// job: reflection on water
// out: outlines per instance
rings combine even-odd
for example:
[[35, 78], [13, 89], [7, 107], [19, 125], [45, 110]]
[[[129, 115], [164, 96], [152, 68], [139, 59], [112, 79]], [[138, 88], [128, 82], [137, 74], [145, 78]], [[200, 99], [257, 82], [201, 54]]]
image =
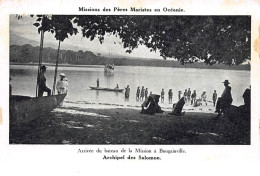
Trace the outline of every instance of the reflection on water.
[[96, 98], [98, 101], [99, 97], [99, 92], [100, 91], [96, 90]]
[[[243, 100], [242, 95], [245, 89], [249, 87], [250, 83], [250, 71], [219, 70], [207, 69], [174, 68], [150, 67], [141, 67], [119, 66], [115, 68], [114, 73], [105, 73], [103, 67], [58, 67], [58, 74], [62, 72], [65, 73], [68, 79], [69, 86], [69, 90], [65, 101], [77, 102], [78, 101], [83, 101], [99, 103], [121, 104], [126, 105], [140, 106], [143, 101], [136, 99], [136, 91], [138, 86], [148, 88], [149, 91], [159, 95], [163, 87], [165, 91], [165, 100], [168, 100], [168, 93], [169, 89], [172, 89], [173, 95], [172, 103], [176, 102], [178, 99], [178, 90], [184, 92], [185, 89], [191, 88], [191, 91], [196, 90], [197, 94], [197, 97], [200, 97], [203, 91], [207, 91], [208, 101], [212, 101], [212, 95], [214, 90], [216, 90], [219, 97], [222, 93], [224, 87], [222, 82], [227, 79], [231, 82], [233, 101], [234, 106], [243, 104]], [[10, 74], [12, 78], [13, 94], [25, 95], [35, 97], [35, 91], [37, 72], [37, 66], [23, 66], [15, 65], [10, 67]], [[125, 91], [121, 93], [102, 91], [95, 91], [90, 89], [89, 86], [96, 86], [96, 81], [99, 77], [100, 87], [104, 87], [115, 88], [118, 83], [119, 88], [125, 89], [128, 84], [130, 88], [130, 94], [129, 101], [125, 101]], [[54, 72], [54, 67], [48, 66], [46, 74], [47, 84], [48, 88], [52, 88]], [[160, 104], [167, 107], [172, 105], [165, 101], [166, 102]]]

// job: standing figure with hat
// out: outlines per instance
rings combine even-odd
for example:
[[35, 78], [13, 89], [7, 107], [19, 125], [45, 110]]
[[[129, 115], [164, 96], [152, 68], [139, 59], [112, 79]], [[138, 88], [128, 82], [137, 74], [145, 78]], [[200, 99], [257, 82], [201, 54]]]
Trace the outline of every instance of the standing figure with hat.
[[58, 82], [57, 80], [56, 88], [58, 92], [58, 94], [62, 94], [66, 93], [66, 88], [65, 75], [66, 74], [62, 73], [58, 76], [60, 76], [60, 80]]
[[38, 78], [37, 77], [37, 82], [39, 87], [38, 92], [38, 96], [41, 97], [42, 97], [44, 92], [47, 92], [49, 97], [51, 95], [51, 91], [46, 85], [46, 78], [44, 74], [45, 74], [46, 70], [47, 67], [44, 65], [43, 64], [40, 68], [40, 72]]
[[228, 80], [226, 80], [222, 83], [224, 83], [225, 88], [220, 98], [219, 97], [216, 105], [216, 111], [218, 114], [219, 117], [223, 112], [224, 114], [226, 110], [230, 108], [231, 105], [233, 100], [232, 98], [231, 91], [231, 87], [228, 85], [230, 84]]

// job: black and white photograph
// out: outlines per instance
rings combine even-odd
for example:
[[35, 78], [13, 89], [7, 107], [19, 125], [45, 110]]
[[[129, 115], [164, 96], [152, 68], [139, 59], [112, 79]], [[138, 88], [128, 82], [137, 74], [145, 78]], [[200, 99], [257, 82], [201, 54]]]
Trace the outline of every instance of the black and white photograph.
[[9, 91], [9, 144], [81, 144], [90, 145], [94, 144], [115, 145], [131, 144], [138, 145], [251, 145], [251, 129], [251, 99], [251, 15], [195, 15], [191, 16], [167, 15], [71, 15], [39, 14], [26, 15], [22, 14], [9, 14], [9, 36], [10, 40], [9, 69], [10, 74]]

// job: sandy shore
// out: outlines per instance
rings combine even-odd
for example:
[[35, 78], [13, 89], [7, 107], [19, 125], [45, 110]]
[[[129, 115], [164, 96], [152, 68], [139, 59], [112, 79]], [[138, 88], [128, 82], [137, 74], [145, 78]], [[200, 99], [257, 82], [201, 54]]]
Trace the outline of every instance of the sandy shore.
[[191, 144], [250, 144], [250, 139], [249, 135], [242, 134], [237, 127], [230, 122], [223, 116], [215, 121], [216, 114], [212, 113], [198, 112], [186, 112], [184, 116], [177, 116], [169, 115], [170, 110], [166, 110], [163, 114], [149, 115], [140, 114], [140, 109], [136, 107], [114, 107], [103, 105], [91, 105], [79, 107], [74, 107], [66, 104], [61, 107], [57, 108], [46, 117], [39, 118], [25, 124], [14, 125], [10, 125], [10, 143], [13, 144]]

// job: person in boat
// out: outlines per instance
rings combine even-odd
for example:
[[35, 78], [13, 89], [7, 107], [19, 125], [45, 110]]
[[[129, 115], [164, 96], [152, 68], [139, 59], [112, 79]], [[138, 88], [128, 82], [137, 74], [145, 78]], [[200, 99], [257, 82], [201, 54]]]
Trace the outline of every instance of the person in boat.
[[114, 89], [119, 89], [119, 86], [118, 83]]
[[161, 94], [161, 100], [162, 104], [164, 101], [164, 97], [165, 93], [164, 89], [162, 89]]
[[217, 98], [217, 94], [215, 89], [212, 97], [214, 107], [216, 104]]
[[140, 87], [138, 86], [136, 94], [136, 99], [138, 102], [140, 95]]
[[182, 92], [180, 90], [178, 93], [178, 99], [180, 100], [182, 97]]
[[172, 89], [169, 89], [169, 90], [168, 94], [169, 104], [172, 103], [172, 95], [173, 97]]
[[196, 91], [195, 89], [191, 96], [191, 105], [193, 105], [195, 103], [196, 99]]
[[40, 68], [40, 71], [37, 81], [39, 87], [38, 92], [38, 96], [41, 97], [42, 97], [44, 92], [48, 92], [47, 93], [49, 97], [51, 95], [51, 91], [46, 85], [46, 78], [44, 74], [45, 74], [46, 70], [47, 67], [44, 65], [43, 64]]
[[201, 96], [202, 103], [203, 101], [206, 105], [207, 107], [207, 98], [206, 91], [203, 91], [202, 95]]
[[129, 100], [130, 92], [130, 88], [128, 84], [127, 87], [125, 89], [125, 100]]
[[230, 84], [228, 80], [226, 80], [222, 83], [224, 83], [225, 88], [221, 96], [220, 98], [219, 96], [216, 106], [216, 111], [214, 112], [217, 112], [219, 116], [231, 107], [232, 101], [233, 101], [231, 93], [231, 87], [228, 85]]
[[185, 103], [184, 97], [182, 97], [178, 102], [173, 104], [173, 109], [171, 113], [169, 114], [179, 116], [184, 115], [185, 112], [182, 112], [183, 107]]
[[99, 78], [97, 78], [97, 88], [99, 88]]
[[191, 99], [191, 92], [190, 88], [188, 88], [187, 97], [187, 102], [190, 103]]
[[142, 108], [141, 113], [146, 114], [152, 115], [156, 113], [162, 113], [165, 111], [161, 110], [161, 108], [158, 103], [159, 101], [160, 95], [153, 94], [151, 95], [146, 99], [142, 105]]
[[149, 98], [148, 97], [148, 88], [146, 88], [145, 91], [145, 99]]
[[58, 94], [62, 94], [66, 93], [66, 86], [65, 79], [65, 75], [66, 74], [62, 73], [58, 76], [60, 76], [60, 80], [58, 82], [57, 80], [56, 88], [58, 92]]

